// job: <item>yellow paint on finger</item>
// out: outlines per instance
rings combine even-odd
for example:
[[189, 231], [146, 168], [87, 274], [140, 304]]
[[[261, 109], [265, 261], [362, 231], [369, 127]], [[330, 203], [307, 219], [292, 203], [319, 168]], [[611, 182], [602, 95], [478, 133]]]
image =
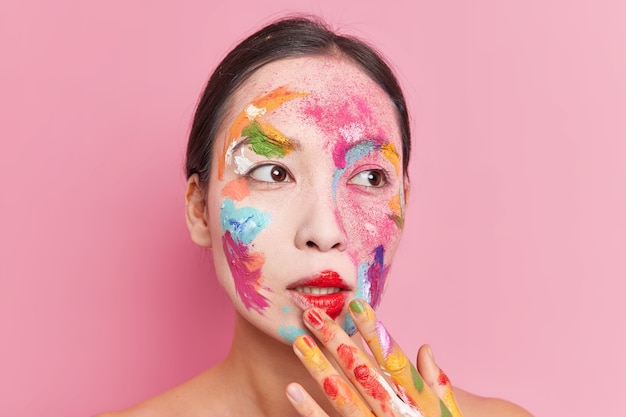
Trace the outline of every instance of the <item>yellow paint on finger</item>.
[[463, 417], [454, 397], [451, 387], [447, 387], [447, 388], [443, 396], [442, 400], [444, 404], [450, 412], [453, 417]]
[[331, 366], [327, 359], [324, 356], [320, 349], [315, 343], [310, 336], [302, 336], [297, 338], [294, 343], [295, 346], [302, 355], [302, 359], [305, 365], [311, 372], [323, 375], [329, 371]]

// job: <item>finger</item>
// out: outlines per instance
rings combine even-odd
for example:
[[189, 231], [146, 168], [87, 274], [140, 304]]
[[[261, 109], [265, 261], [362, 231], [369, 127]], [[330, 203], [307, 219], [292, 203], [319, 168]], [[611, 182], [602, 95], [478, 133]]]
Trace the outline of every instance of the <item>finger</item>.
[[399, 346], [395, 342], [381, 322], [377, 321], [373, 310], [364, 300], [356, 299], [350, 303], [351, 315], [361, 335], [364, 339], [372, 352], [379, 366], [388, 374], [400, 396], [406, 402], [421, 410], [426, 417], [443, 417], [450, 416], [447, 408], [437, 394], [429, 385], [425, 384], [421, 375]]
[[304, 315], [304, 321], [313, 333], [325, 346], [352, 384], [359, 392], [364, 400], [368, 403], [375, 415], [380, 416], [423, 416], [418, 410], [403, 402], [374, 364], [369, 359], [366, 354], [359, 349], [354, 342], [323, 310], [316, 308], [309, 308]]
[[[348, 382], [344, 379], [328, 360], [310, 336], [304, 335], [296, 338], [293, 345], [296, 354], [313, 377], [324, 391], [334, 408], [344, 416], [371, 416], [371, 411]], [[297, 388], [302, 395], [302, 401], [296, 403], [289, 394], [290, 401], [302, 415], [323, 416], [327, 414], [319, 414], [320, 406], [300, 387], [296, 384], [292, 384], [288, 387]]]
[[325, 412], [305, 390], [298, 384], [292, 383], [287, 386], [286, 392], [288, 399], [301, 417], [329, 417]]
[[419, 371], [424, 377], [425, 382], [432, 388], [443, 402], [449, 411], [452, 417], [462, 417], [461, 413], [453, 393], [453, 389], [449, 379], [445, 373], [438, 366], [434, 360], [431, 347], [427, 345], [424, 345], [418, 350], [417, 363]]

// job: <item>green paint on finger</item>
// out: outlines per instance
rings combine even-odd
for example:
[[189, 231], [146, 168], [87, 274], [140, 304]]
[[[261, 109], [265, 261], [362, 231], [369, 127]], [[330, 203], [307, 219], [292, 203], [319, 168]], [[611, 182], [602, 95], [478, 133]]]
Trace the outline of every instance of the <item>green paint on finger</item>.
[[412, 363], [410, 365], [413, 383], [416, 388], [420, 394], [423, 390], [424, 388], [424, 382], [422, 378]]
[[451, 413], [446, 406], [442, 400], [440, 400], [441, 417], [453, 417]]

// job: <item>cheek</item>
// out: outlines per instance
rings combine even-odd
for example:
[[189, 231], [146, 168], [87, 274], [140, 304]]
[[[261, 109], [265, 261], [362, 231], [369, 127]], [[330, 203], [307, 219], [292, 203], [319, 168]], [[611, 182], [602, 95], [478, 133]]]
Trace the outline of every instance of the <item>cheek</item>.
[[388, 196], [377, 198], [369, 196], [357, 195], [353, 192], [342, 190], [337, 195], [338, 219], [343, 226], [349, 241], [351, 255], [355, 256], [359, 260], [371, 257], [375, 248], [381, 245], [386, 248], [395, 245], [401, 234], [401, 204], [399, 196]]
[[221, 205], [220, 216], [222, 231], [222, 241], [223, 249], [235, 286], [236, 294], [248, 310], [252, 309], [262, 314], [269, 302], [259, 291], [262, 287], [261, 269], [265, 261], [264, 253], [253, 250], [253, 242], [256, 237], [270, 223], [270, 215], [250, 207], [235, 208], [233, 200], [225, 199]]
[[[401, 235], [401, 224], [400, 220], [403, 204], [401, 195], [392, 195], [375, 197], [357, 194], [347, 189], [337, 194], [338, 215], [345, 229], [349, 245], [349, 253], [357, 269], [357, 288], [356, 297], [366, 299], [375, 309], [380, 304], [385, 287], [390, 264]], [[354, 325], [351, 320], [347, 320], [343, 328], [351, 334], [354, 330]]]

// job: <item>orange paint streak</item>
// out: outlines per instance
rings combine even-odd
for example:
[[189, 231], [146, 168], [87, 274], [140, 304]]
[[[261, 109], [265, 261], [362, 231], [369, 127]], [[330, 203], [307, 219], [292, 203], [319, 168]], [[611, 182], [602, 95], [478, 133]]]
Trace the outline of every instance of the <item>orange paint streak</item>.
[[401, 201], [401, 197], [400, 194], [395, 194], [391, 199], [388, 204], [394, 215], [398, 217], [402, 217]]
[[400, 160], [399, 155], [395, 147], [392, 143], [385, 143], [381, 148], [384, 157], [390, 161], [394, 166], [396, 170], [396, 174], [400, 176]]
[[[265, 114], [270, 112], [277, 108], [284, 103], [295, 98], [306, 96], [306, 93], [298, 93], [292, 92], [284, 85], [273, 90], [267, 94], [256, 98], [252, 100], [251, 105], [257, 108], [265, 110]], [[228, 139], [224, 143], [221, 157], [218, 162], [218, 178], [222, 180], [226, 155], [231, 144], [240, 137], [243, 129], [256, 117], [250, 118], [246, 111], [247, 107], [237, 117], [231, 126]]]
[[222, 196], [230, 198], [235, 201], [240, 201], [249, 195], [249, 190], [247, 186], [246, 178], [240, 177], [231, 181], [223, 188], [221, 192]]
[[250, 270], [256, 270], [260, 269], [263, 265], [265, 261], [265, 258], [263, 254], [258, 252], [256, 253], [252, 253], [250, 254], [250, 258], [245, 260], [242, 260], [242, 263]]

